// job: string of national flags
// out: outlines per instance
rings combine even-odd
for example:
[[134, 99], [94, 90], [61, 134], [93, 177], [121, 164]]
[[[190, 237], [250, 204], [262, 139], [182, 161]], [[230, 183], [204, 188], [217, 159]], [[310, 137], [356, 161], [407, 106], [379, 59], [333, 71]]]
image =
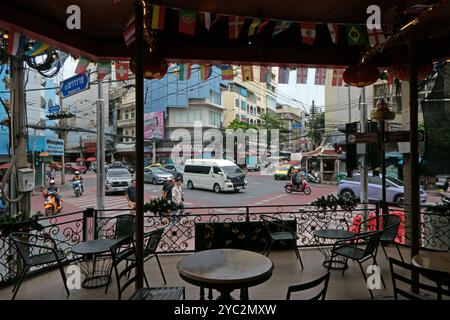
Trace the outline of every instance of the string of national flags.
[[[379, 29], [371, 29], [367, 28], [366, 24], [358, 24], [350, 23], [346, 24], [336, 23], [301, 22], [295, 21], [266, 19], [216, 14], [205, 12], [199, 12], [192, 10], [168, 8], [160, 5], [153, 5], [149, 12], [151, 16], [151, 28], [155, 30], [165, 30], [165, 20], [167, 9], [178, 11], [179, 22], [178, 25], [178, 32], [192, 36], [195, 35], [198, 23], [208, 31], [219, 21], [228, 23], [228, 39], [236, 39], [241, 36], [246, 36], [251, 37], [262, 32], [271, 22], [274, 22], [274, 28], [272, 32], [272, 38], [296, 25], [297, 25], [301, 31], [297, 41], [311, 46], [315, 44], [318, 27], [325, 24], [331, 39], [334, 44], [338, 44], [339, 40], [340, 28], [344, 28], [348, 44], [349, 46], [364, 45], [368, 43], [372, 46], [382, 45], [386, 40], [381, 25]], [[131, 46], [134, 42], [134, 15], [129, 20], [124, 29], [123, 34], [127, 46]], [[249, 26], [245, 35], [243, 31], [246, 21]]]

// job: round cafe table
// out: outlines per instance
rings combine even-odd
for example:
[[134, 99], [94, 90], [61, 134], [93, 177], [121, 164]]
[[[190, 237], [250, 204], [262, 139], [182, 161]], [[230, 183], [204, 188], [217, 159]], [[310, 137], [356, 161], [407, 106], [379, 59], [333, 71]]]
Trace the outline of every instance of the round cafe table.
[[177, 267], [180, 277], [185, 281], [191, 284], [204, 288], [217, 289], [222, 295], [217, 299], [226, 300], [232, 300], [230, 293], [236, 289], [242, 289], [241, 299], [248, 300], [248, 288], [262, 283], [266, 281], [271, 277], [273, 269], [273, 264], [271, 260], [263, 255], [250, 251], [231, 249], [213, 249], [199, 252], [185, 257], [180, 260]]
[[450, 253], [444, 252], [435, 252], [429, 251], [431, 252], [423, 252], [417, 255], [412, 258], [412, 264], [416, 266], [428, 269], [433, 270], [441, 271], [450, 273]]
[[319, 229], [321, 230], [316, 230], [312, 233], [316, 239], [317, 243], [319, 244], [318, 248], [320, 252], [324, 255], [325, 259], [322, 265], [327, 268], [334, 269], [342, 270], [348, 268], [348, 266], [345, 258], [341, 257], [335, 257], [331, 260], [332, 252], [332, 248], [328, 248], [333, 246], [336, 241], [354, 238], [355, 234], [349, 231], [341, 229]]

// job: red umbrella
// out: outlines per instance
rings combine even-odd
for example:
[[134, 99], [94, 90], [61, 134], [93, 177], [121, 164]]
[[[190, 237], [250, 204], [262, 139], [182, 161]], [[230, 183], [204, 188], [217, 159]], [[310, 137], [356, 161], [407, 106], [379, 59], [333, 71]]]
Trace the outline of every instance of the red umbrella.
[[90, 157], [86, 159], [86, 161], [91, 162], [95, 162], [96, 160], [96, 158], [94, 157]]
[[79, 157], [79, 158], [76, 159], [76, 162], [80, 162], [85, 160], [84, 159]]
[[0, 170], [4, 169], [8, 169], [11, 165], [11, 163], [2, 163], [4, 164], [0, 164]]

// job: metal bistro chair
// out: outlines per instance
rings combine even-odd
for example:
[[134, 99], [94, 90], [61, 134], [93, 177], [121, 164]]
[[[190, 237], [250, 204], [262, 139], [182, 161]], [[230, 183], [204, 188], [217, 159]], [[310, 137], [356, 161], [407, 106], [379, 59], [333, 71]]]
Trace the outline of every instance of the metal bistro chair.
[[[136, 260], [127, 260], [131, 255], [135, 255], [135, 250], [133, 245], [131, 250], [126, 250], [124, 253], [119, 251], [122, 246], [130, 242], [132, 240], [124, 238], [111, 248], [111, 254], [113, 262], [113, 267], [115, 272], [118, 290], [118, 299], [121, 300], [123, 292], [139, 278], [136, 271], [137, 267], [137, 263]], [[182, 296], [185, 300], [185, 287], [148, 287], [146, 288], [142, 288], [133, 293], [129, 300], [179, 300]], [[125, 266], [119, 273], [119, 266], [122, 262], [126, 262]], [[128, 278], [129, 274], [133, 274], [132, 278]], [[124, 281], [124, 283], [120, 282]]]
[[[14, 243], [20, 255], [24, 265], [20, 276], [13, 289], [13, 295], [12, 300], [14, 300], [25, 276], [27, 272], [30, 268], [48, 264], [56, 263], [60, 271], [67, 295], [67, 296], [71, 296], [67, 284], [66, 275], [63, 268], [63, 261], [67, 258], [63, 250], [59, 249], [54, 239], [40, 235], [17, 232], [9, 235], [10, 238]], [[50, 242], [50, 245], [49, 245], [44, 242]]]
[[[435, 295], [435, 300], [442, 300], [442, 296], [450, 297], [450, 274], [446, 272], [434, 270], [431, 270], [419, 267], [397, 260], [393, 258], [389, 258], [390, 267], [393, 285], [395, 300], [398, 300], [399, 296], [411, 300], [428, 300], [433, 299], [429, 294]], [[410, 287], [414, 287], [422, 291], [422, 294], [412, 292]], [[417, 273], [417, 278], [411, 275]], [[429, 296], [423, 294], [424, 290], [428, 295]]]
[[[361, 234], [349, 239], [340, 240], [336, 242], [333, 247], [330, 259], [332, 261], [334, 257], [341, 256], [345, 258], [345, 265], [349, 259], [358, 262], [366, 284], [367, 282], [367, 278], [364, 270], [362, 266], [362, 263], [372, 258], [374, 265], [378, 265], [376, 260], [377, 250], [382, 233], [381, 231], [375, 231]], [[381, 280], [385, 288], [386, 286], [384, 280], [380, 273]], [[371, 290], [369, 287], [368, 289], [372, 299], [374, 298]], [[328, 264], [328, 272], [331, 267], [331, 262]], [[346, 269], [343, 269], [342, 273], [343, 275]]]
[[303, 263], [296, 243], [299, 238], [295, 232], [288, 226], [286, 222], [278, 218], [265, 215], [259, 215], [264, 224], [269, 234], [269, 240], [263, 254], [268, 256], [274, 242], [289, 241], [294, 241], [294, 250], [303, 270]]
[[114, 234], [114, 238], [118, 239], [123, 238], [128, 238], [134, 234], [135, 222], [135, 216], [130, 214], [122, 214], [124, 215], [119, 215], [115, 217], [116, 221], [116, 225]]
[[309, 282], [297, 285], [293, 285], [288, 287], [287, 296], [286, 295], [286, 300], [290, 300], [291, 294], [295, 292], [305, 291], [311, 289], [317, 288], [323, 285], [323, 288], [319, 291], [320, 292], [309, 299], [312, 300], [325, 300], [326, 295], [330, 276], [330, 272], [327, 272], [327, 273], [319, 278]]
[[364, 224], [370, 225], [372, 222], [375, 223], [377, 218], [381, 218], [381, 226], [379, 226], [383, 229], [379, 231], [383, 232], [380, 239], [380, 243], [387, 260], [389, 258], [385, 249], [385, 246], [391, 245], [391, 244], [395, 246], [403, 263], [404, 260], [397, 242], [395, 240], [397, 236], [401, 222], [401, 217], [391, 214], [386, 214], [384, 215], [380, 215], [377, 217], [373, 217], [362, 221], [361, 226]]

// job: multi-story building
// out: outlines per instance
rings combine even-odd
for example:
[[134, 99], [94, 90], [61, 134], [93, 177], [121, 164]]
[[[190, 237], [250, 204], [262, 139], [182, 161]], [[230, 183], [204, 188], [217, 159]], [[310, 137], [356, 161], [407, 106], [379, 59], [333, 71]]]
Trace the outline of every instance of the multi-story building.
[[[227, 127], [234, 119], [253, 124], [261, 124], [261, 115], [268, 112], [268, 109], [275, 111], [276, 107], [276, 89], [275, 74], [270, 71], [270, 82], [264, 83], [253, 81], [242, 81], [242, 73], [241, 68], [236, 68], [234, 80], [229, 82], [227, 87], [222, 91], [222, 99], [224, 110], [224, 127]], [[253, 67], [254, 80], [260, 80], [260, 67]]]
[[286, 105], [280, 105], [282, 104], [276, 106], [276, 112], [280, 119], [282, 119], [285, 124], [285, 128], [287, 132], [280, 135], [280, 150], [287, 152], [293, 152], [306, 151], [308, 143], [307, 136], [306, 138], [305, 121], [304, 112], [298, 108], [296, 108]]

